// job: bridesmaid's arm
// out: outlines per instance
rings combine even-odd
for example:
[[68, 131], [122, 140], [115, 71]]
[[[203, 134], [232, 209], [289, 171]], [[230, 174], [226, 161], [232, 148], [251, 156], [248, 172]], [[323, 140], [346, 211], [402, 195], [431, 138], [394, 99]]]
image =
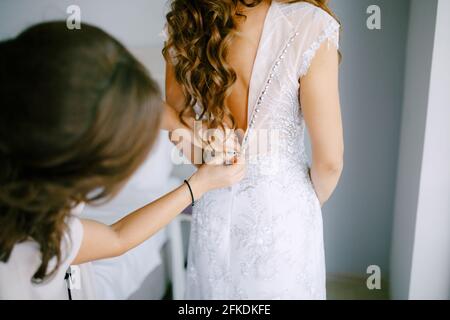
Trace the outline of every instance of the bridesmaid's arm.
[[[77, 256], [71, 264], [75, 265], [82, 264], [91, 261], [119, 256], [140, 244], [146, 240], [164, 227], [192, 202], [190, 190], [186, 183], [178, 188], [155, 201], [137, 210], [110, 226], [92, 220], [81, 220], [83, 227], [83, 240]], [[201, 198], [204, 193], [211, 190], [230, 186], [240, 181], [245, 175], [245, 164], [237, 160], [235, 164], [228, 166], [203, 166], [188, 180], [195, 200]]]
[[302, 110], [311, 139], [312, 149], [312, 157], [311, 178], [318, 197], [321, 204], [325, 203], [331, 196], [335, 189], [340, 178], [343, 168], [343, 157], [344, 151], [343, 130], [340, 107], [338, 79], [338, 55], [336, 47], [331, 47], [325, 42], [317, 52], [308, 72], [305, 76], [300, 79], [300, 97]]

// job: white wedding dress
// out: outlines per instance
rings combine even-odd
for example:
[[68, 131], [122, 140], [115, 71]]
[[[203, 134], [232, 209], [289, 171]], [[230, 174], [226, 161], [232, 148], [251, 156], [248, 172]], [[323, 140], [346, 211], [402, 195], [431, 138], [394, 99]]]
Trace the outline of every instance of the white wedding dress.
[[[324, 11], [308, 3], [284, 4], [272, 0], [266, 19], [251, 78], [249, 93], [249, 127], [243, 143], [249, 158], [247, 174], [243, 181], [233, 187], [210, 192], [197, 202], [194, 208], [190, 238], [187, 273], [187, 299], [326, 299], [325, 268], [321, 209], [308, 173], [308, 163], [304, 145], [305, 124], [299, 103], [299, 79], [306, 74], [317, 49], [322, 45], [338, 46], [339, 23]], [[261, 136], [275, 136], [261, 148]]]

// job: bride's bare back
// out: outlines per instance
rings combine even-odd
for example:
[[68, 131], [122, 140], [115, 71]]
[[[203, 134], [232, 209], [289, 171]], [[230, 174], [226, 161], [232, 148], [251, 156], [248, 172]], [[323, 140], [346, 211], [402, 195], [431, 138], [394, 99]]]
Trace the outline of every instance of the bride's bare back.
[[236, 127], [245, 131], [247, 127], [248, 101], [250, 80], [253, 72], [253, 67], [256, 57], [265, 21], [270, 4], [270, 1], [264, 1], [255, 8], [247, 9], [242, 13], [246, 16], [241, 19], [238, 29], [238, 35], [234, 38], [229, 50], [228, 61], [236, 73], [237, 79], [233, 86], [232, 91], [226, 102], [236, 122]]

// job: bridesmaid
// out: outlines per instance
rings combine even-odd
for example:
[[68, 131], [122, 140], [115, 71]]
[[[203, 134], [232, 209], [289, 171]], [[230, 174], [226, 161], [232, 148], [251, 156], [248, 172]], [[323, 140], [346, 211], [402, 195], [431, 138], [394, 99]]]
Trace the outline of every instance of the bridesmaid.
[[[229, 186], [240, 180], [244, 174], [244, 164], [235, 164], [228, 166], [201, 166], [193, 176], [175, 190], [109, 226], [93, 221], [78, 219], [74, 213], [80, 204], [108, 200], [116, 193], [147, 156], [160, 128], [172, 130], [181, 125], [168, 113], [164, 114], [158, 87], [140, 63], [116, 40], [97, 28], [84, 24], [82, 30], [68, 31], [64, 22], [53, 22], [34, 26], [20, 34], [17, 38], [0, 43], [0, 95], [1, 99], [0, 124], [0, 299], [66, 299], [68, 294], [64, 279], [68, 266], [121, 255], [146, 240], [167, 224], [185, 208], [210, 190]], [[85, 292], [85, 298], [93, 298], [90, 292]]]

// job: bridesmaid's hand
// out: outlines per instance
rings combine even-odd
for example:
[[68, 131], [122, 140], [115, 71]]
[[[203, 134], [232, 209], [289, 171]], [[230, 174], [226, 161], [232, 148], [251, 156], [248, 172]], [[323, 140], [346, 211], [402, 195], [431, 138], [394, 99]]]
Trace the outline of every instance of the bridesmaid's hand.
[[[238, 135], [235, 131], [228, 128], [224, 131], [220, 129], [208, 129], [205, 122], [199, 121], [195, 121], [192, 119], [185, 119], [187, 126], [181, 123], [179, 120], [175, 121], [176, 118], [173, 114], [172, 117], [166, 116], [165, 127], [169, 127], [173, 130], [169, 132], [169, 140], [197, 167], [204, 163], [212, 165], [220, 165], [233, 163], [233, 158], [239, 156], [241, 151], [240, 142]], [[172, 124], [169, 126], [169, 118], [172, 119]]]
[[198, 170], [189, 180], [195, 199], [198, 199], [205, 193], [212, 190], [228, 187], [240, 181], [244, 178], [246, 170], [246, 166], [244, 162], [235, 157], [233, 160], [233, 164], [229, 165], [203, 165]]
[[233, 163], [233, 159], [240, 156], [241, 148], [239, 138], [235, 131], [228, 128], [224, 131], [217, 129], [217, 131], [213, 131], [213, 135], [206, 136], [207, 142], [203, 150], [203, 158], [206, 164], [229, 164]]

